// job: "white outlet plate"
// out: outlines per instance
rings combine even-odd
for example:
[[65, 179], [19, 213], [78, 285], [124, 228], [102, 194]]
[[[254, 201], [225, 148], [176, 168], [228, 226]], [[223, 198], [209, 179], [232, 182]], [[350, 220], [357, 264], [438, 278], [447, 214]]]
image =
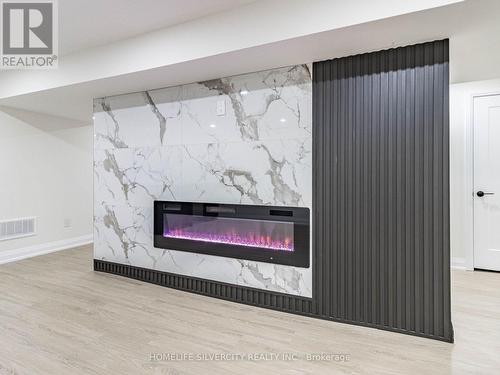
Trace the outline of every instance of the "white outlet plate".
[[226, 101], [224, 100], [219, 100], [217, 101], [216, 112], [218, 116], [222, 116], [226, 114]]
[[65, 220], [64, 218], [64, 228], [70, 228], [72, 225], [72, 220], [70, 218], [66, 218]]

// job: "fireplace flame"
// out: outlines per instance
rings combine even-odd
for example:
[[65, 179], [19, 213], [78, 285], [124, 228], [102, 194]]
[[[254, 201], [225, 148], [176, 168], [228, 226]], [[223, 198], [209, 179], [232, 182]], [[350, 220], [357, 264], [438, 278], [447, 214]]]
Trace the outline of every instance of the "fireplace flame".
[[171, 238], [200, 241], [212, 243], [218, 243], [260, 248], [285, 251], [294, 251], [294, 245], [290, 238], [286, 238], [281, 240], [272, 239], [271, 236], [259, 236], [251, 233], [246, 236], [242, 236], [237, 234], [233, 231], [227, 234], [201, 233], [194, 233], [178, 229], [173, 229], [163, 234], [164, 237]]

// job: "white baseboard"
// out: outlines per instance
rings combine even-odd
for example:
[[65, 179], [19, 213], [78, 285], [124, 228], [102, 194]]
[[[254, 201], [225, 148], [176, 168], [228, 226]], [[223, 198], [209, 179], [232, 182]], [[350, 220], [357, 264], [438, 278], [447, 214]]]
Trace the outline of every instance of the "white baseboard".
[[4, 251], [0, 251], [0, 264], [12, 262], [36, 256], [47, 254], [58, 251], [89, 244], [93, 242], [93, 234], [71, 238], [63, 240], [46, 243], [22, 248]]
[[465, 270], [466, 268], [466, 263], [465, 258], [459, 258], [453, 257], [451, 260], [451, 266], [452, 268]]

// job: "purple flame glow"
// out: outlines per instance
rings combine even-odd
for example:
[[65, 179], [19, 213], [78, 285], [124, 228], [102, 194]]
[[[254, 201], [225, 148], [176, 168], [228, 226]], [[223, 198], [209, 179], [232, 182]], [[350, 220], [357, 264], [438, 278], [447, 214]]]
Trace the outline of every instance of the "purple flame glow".
[[163, 234], [164, 237], [169, 238], [192, 240], [214, 243], [231, 244], [240, 246], [264, 248], [268, 249], [286, 251], [294, 251], [293, 241], [287, 238], [283, 240], [275, 240], [267, 236], [259, 236], [251, 234], [244, 237], [234, 234], [228, 234], [198, 233], [194, 233], [181, 230], [173, 230]]

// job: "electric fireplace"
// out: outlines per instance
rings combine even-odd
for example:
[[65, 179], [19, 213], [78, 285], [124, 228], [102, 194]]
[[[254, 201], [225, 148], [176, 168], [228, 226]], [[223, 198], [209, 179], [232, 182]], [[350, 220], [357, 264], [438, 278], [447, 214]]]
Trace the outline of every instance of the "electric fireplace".
[[302, 267], [309, 267], [310, 229], [310, 213], [308, 208], [204, 203], [164, 201], [154, 201], [154, 246], [160, 248], [213, 255], [239, 259], [243, 259]]

